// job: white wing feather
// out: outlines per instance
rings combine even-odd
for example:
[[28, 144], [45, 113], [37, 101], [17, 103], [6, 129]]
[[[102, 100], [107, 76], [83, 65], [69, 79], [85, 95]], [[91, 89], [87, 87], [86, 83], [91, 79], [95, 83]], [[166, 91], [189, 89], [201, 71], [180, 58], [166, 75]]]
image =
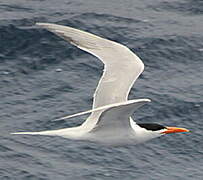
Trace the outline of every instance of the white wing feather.
[[[92, 54], [100, 59], [104, 64], [104, 69], [103, 74], [99, 82], [94, 95], [93, 105], [92, 109], [94, 109], [111, 104], [123, 102], [127, 101], [129, 92], [132, 86], [135, 81], [144, 70], [144, 65], [138, 56], [137, 56], [129, 49], [125, 46], [120, 44], [100, 37], [87, 32], [82, 31], [74, 28], [54, 24], [44, 23], [37, 23], [37, 25], [43, 27], [68, 41], [72, 44], [83, 50]], [[103, 110], [98, 111], [92, 111], [91, 115], [88, 118], [83, 124], [84, 128], [85, 127], [93, 128], [96, 124]]]
[[24, 132], [10, 133], [13, 134], [21, 134], [40, 135], [54, 135], [69, 136], [70, 134], [73, 136], [80, 136], [81, 132], [83, 136], [84, 131], [86, 134], [87, 132], [94, 133], [96, 132], [97, 136], [101, 136], [99, 135], [104, 134], [112, 133], [112, 131], [120, 133], [127, 132], [131, 132], [130, 121], [130, 117], [135, 110], [142, 106], [146, 103], [152, 101], [148, 99], [138, 99], [134, 100], [130, 100], [125, 102], [112, 104], [95, 109], [84, 112], [79, 113], [65, 117], [67, 118], [65, 119], [89, 113], [91, 112], [102, 111], [101, 115], [98, 120], [96, 125], [92, 128], [86, 128], [86, 126], [82, 125], [77, 127], [60, 129], [59, 130], [55, 130], [35, 132]]
[[58, 25], [54, 24], [44, 23], [37, 23], [37, 25], [42, 27], [54, 33], [68, 41], [72, 44], [83, 50], [92, 54], [99, 58], [104, 64], [105, 68], [102, 76], [96, 89], [94, 96], [93, 108], [95, 108], [109, 104], [122, 102], [126, 101], [130, 90], [134, 82], [142, 72], [144, 69], [144, 65], [140, 59], [130, 50], [127, 47], [120, 44], [100, 37], [80, 30], [65, 26]]
[[119, 104], [108, 108], [104, 110], [99, 119], [96, 125], [95, 129], [98, 131], [104, 131], [104, 129], [107, 130], [107, 129], [112, 132], [113, 131], [118, 130], [116, 131], [121, 132], [121, 129], [127, 131], [127, 128], [131, 129], [130, 122], [130, 117], [136, 109], [140, 108], [142, 106], [147, 103], [151, 101], [152, 100], [146, 99], [138, 99], [134, 100], [129, 100], [125, 102]]

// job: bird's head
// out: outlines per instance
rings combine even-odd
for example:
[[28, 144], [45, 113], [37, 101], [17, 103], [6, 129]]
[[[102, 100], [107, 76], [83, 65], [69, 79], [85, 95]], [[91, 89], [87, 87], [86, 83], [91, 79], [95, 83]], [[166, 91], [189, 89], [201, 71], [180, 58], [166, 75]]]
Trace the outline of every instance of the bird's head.
[[159, 124], [153, 123], [139, 123], [138, 125], [142, 128], [143, 128], [149, 131], [155, 132], [161, 135], [174, 133], [185, 132], [189, 132], [189, 130], [184, 128], [175, 127], [171, 127], [165, 126]]

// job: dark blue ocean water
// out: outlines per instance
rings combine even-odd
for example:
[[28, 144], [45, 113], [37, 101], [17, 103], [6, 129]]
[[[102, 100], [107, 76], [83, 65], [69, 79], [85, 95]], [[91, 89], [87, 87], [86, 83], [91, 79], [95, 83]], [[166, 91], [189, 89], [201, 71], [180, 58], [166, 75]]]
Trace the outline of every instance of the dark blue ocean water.
[[[60, 0], [0, 0], [0, 7], [0, 180], [7, 180], [112, 180], [117, 179], [132, 180], [199, 180], [203, 179], [203, 86], [203, 0], [159, 0], [153, 1], [141, 0], [110, 0], [106, 1], [96, 0], [74, 0], [70, 1]], [[59, 122], [51, 122], [52, 119], [66, 115], [90, 109], [92, 101], [92, 96], [102, 71], [102, 64], [94, 57], [74, 47], [47, 31], [34, 27], [35, 22], [47, 22], [67, 25], [94, 33], [126, 45], [139, 55], [145, 64], [145, 70], [132, 89], [130, 98], [151, 98], [152, 102], [136, 112], [133, 118], [140, 122], [155, 122], [170, 126], [178, 126], [190, 129], [192, 133], [170, 135], [161, 137], [144, 144], [116, 148], [104, 147], [86, 142], [77, 142], [57, 137], [25, 136], [15, 136], [8, 133], [19, 131], [35, 131], [64, 128], [79, 125], [87, 117], [79, 117]], [[60, 73], [57, 69], [61, 69]]]

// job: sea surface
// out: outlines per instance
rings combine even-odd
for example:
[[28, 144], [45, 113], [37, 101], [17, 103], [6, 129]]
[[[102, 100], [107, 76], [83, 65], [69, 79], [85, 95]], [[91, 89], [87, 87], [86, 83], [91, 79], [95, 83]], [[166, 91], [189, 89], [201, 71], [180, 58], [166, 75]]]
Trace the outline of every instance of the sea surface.
[[[143, 0], [27, 0], [0, 0], [0, 180], [160, 180], [203, 180], [203, 174], [203, 0], [159, 0], [153, 1]], [[77, 117], [63, 121], [52, 122], [53, 119], [67, 115], [91, 109], [94, 91], [102, 72], [103, 67], [101, 61], [89, 54], [76, 48], [50, 32], [36, 27], [35, 22], [48, 22], [75, 27], [121, 43], [127, 46], [141, 58], [145, 65], [145, 70], [132, 88], [129, 99], [142, 98], [149, 98], [153, 101], [135, 112], [133, 118], [138, 122], [158, 123], [169, 126], [176, 126], [190, 129], [192, 133], [166, 135], [143, 144], [119, 147], [105, 147], [93, 143], [69, 140], [60, 137], [30, 136], [23, 135], [19, 136], [10, 134], [11, 132], [24, 131], [35, 131], [57, 129], [75, 126], [80, 124], [85, 120], [86, 116]]]

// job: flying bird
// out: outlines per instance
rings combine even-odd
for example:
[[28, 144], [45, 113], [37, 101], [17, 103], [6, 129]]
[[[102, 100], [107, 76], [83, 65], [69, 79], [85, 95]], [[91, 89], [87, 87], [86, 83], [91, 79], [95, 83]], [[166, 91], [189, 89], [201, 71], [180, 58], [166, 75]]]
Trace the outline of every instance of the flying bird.
[[70, 27], [47, 23], [37, 23], [37, 25], [54, 33], [67, 41], [73, 45], [95, 56], [103, 62], [104, 66], [103, 74], [99, 82], [94, 95], [92, 110], [87, 111], [64, 117], [56, 120], [68, 119], [72, 117], [79, 116], [84, 114], [91, 113], [87, 119], [80, 126], [55, 130], [51, 130], [36, 132], [23, 132], [11, 133], [15, 134], [46, 135], [51, 136], [60, 136], [66, 138], [78, 140], [84, 140], [99, 143], [106, 145], [124, 145], [141, 143], [166, 134], [182, 132], [190, 132], [186, 128], [170, 127], [154, 123], [136, 123], [131, 117], [135, 110], [136, 110], [145, 104], [151, 101], [150, 99], [142, 99], [128, 100], [128, 96], [131, 88], [136, 80], [143, 71], [144, 69], [144, 65], [141, 59], [127, 47], [119, 43], [109, 40], [103, 38], [87, 32]]

